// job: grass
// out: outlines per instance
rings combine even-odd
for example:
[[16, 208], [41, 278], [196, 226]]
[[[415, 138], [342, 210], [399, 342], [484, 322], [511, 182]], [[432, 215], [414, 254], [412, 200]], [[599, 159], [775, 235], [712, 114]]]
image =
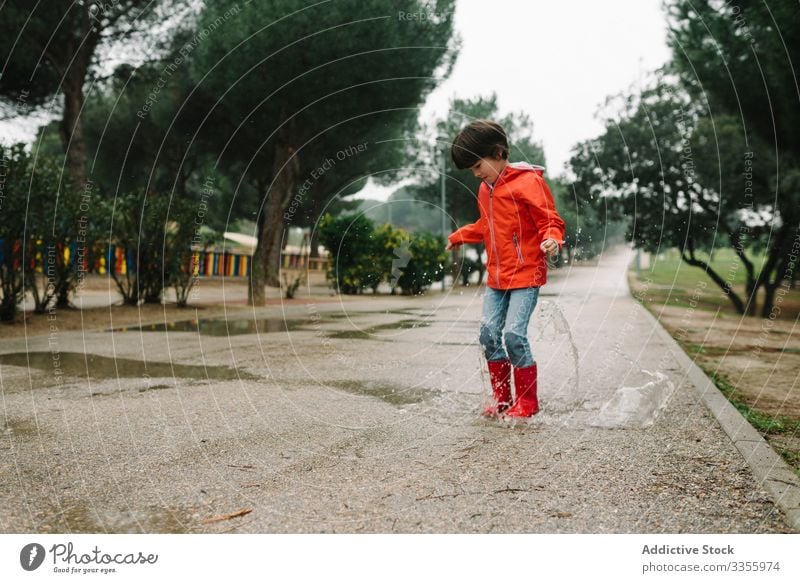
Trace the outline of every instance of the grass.
[[[731, 301], [719, 286], [700, 268], [689, 265], [681, 260], [679, 253], [675, 250], [652, 256], [649, 267], [641, 269], [640, 276], [634, 278], [640, 286], [644, 286], [642, 293], [636, 293], [640, 301], [644, 299], [657, 306], [692, 307], [713, 310], [719, 309], [723, 312], [738, 315]], [[717, 274], [729, 283], [734, 291], [742, 300], [746, 302], [746, 268], [732, 249], [722, 249], [715, 252], [712, 257], [705, 253], [697, 253], [698, 258], [708, 262]], [[778, 318], [792, 320], [800, 314], [800, 289], [788, 291], [781, 300], [781, 310]], [[765, 259], [763, 256], [748, 255], [749, 259], [759, 270]], [[758, 311], [763, 299], [763, 289], [756, 297]]]
[[[682, 260], [677, 250], [670, 250], [663, 254], [651, 256], [651, 268], [641, 270], [649, 275], [654, 283], [692, 289], [700, 279], [711, 285], [717, 286], [705, 273], [702, 269], [689, 265]], [[696, 257], [710, 264], [714, 271], [733, 286], [746, 284], [746, 270], [744, 265], [732, 249], [721, 249], [714, 252], [713, 257], [703, 252], [696, 253]], [[754, 256], [748, 253], [748, 259], [759, 269], [765, 260], [764, 256]]]
[[729, 381], [725, 375], [702, 368], [734, 407], [738, 410], [753, 427], [764, 435], [775, 435], [800, 433], [800, 420], [782, 416], [773, 416], [748, 406], [745, 402], [738, 399], [736, 389]]
[[800, 450], [782, 448], [780, 447], [775, 447], [776, 450], [783, 458], [794, 470], [795, 474], [800, 478]]

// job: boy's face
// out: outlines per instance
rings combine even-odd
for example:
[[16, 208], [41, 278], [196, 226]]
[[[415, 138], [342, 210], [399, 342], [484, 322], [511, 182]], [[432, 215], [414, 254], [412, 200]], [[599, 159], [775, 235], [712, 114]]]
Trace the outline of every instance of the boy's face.
[[500, 174], [507, 163], [505, 159], [490, 157], [485, 157], [478, 160], [470, 169], [475, 177], [485, 181], [490, 184], [494, 184]]

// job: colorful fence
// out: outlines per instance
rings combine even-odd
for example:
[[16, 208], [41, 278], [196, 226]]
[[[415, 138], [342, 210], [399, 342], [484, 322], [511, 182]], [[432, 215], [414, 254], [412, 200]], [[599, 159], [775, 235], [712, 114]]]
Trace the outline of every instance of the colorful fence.
[[329, 261], [327, 257], [311, 257], [308, 255], [284, 252], [282, 258], [282, 267], [286, 269], [305, 269], [306, 265], [310, 271], [322, 271], [327, 269]]
[[[251, 260], [250, 256], [246, 254], [217, 251], [195, 251], [191, 254], [189, 271], [199, 277], [248, 277]], [[119, 275], [123, 275], [135, 266], [136, 255], [134, 250], [129, 250], [126, 258], [124, 249], [120, 247], [109, 248], [105, 255], [97, 265], [95, 271], [100, 274], [104, 274], [113, 272]]]
[[239, 277], [248, 277], [250, 267], [251, 259], [249, 255], [212, 251], [202, 252], [196, 251], [192, 256], [192, 272], [200, 276], [211, 277], [216, 276]]
[[[39, 242], [28, 251], [29, 265], [39, 273], [43, 272], [48, 257], [52, 254], [63, 258], [63, 263], [56, 259], [59, 265], [72, 264], [79, 259], [83, 262], [78, 269], [83, 272], [107, 275], [113, 272], [119, 275], [124, 275], [136, 266], [136, 253], [134, 249], [126, 250], [122, 247], [90, 248], [80, 249], [74, 244], [57, 246], [54, 251]], [[216, 250], [195, 250], [192, 254], [188, 268], [198, 277], [249, 277], [252, 256], [244, 253], [234, 253]], [[326, 270], [329, 263], [326, 257], [316, 258], [303, 254], [284, 252], [282, 258], [282, 268], [288, 269]], [[0, 265], [4, 260], [4, 242], [0, 238]], [[20, 252], [20, 243], [16, 241], [11, 252], [16, 257]], [[22, 262], [17, 260], [14, 267], [18, 269]]]
[[[75, 243], [68, 245], [58, 244], [54, 246], [45, 246], [41, 240], [30, 244], [25, 250], [25, 260], [29, 268], [38, 273], [43, 273], [47, 264], [55, 265], [60, 269], [63, 265], [74, 266], [75, 262], [80, 260], [82, 264], [79, 269], [83, 271], [89, 271], [89, 263], [85, 248], [79, 248]], [[22, 248], [20, 240], [15, 240], [10, 250], [10, 255], [13, 259], [12, 268], [20, 269], [22, 265]], [[6, 250], [3, 239], [0, 239], [0, 264], [4, 264]]]

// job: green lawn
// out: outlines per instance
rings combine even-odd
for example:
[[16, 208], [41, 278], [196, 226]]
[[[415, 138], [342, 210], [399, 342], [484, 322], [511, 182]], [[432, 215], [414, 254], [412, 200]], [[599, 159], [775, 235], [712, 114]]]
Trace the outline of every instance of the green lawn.
[[[656, 283], [663, 285], [675, 285], [679, 287], [694, 287], [697, 281], [702, 280], [711, 285], [715, 285], [702, 269], [688, 265], [681, 259], [678, 250], [670, 250], [660, 255], [652, 255], [650, 269], [642, 269], [642, 274], [650, 277]], [[696, 254], [697, 258], [709, 263], [717, 274], [733, 285], [744, 285], [746, 281], [746, 270], [744, 265], [732, 249], [722, 249], [714, 252], [713, 256], [710, 260], [709, 254], [702, 252]], [[747, 255], [758, 271], [765, 260], [764, 256]]]
[[[734, 305], [720, 287], [708, 275], [703, 269], [689, 265], [682, 260], [677, 250], [670, 250], [660, 255], [651, 255], [649, 266], [642, 269], [636, 281], [647, 286], [645, 296], [654, 304], [681, 307], [688, 307], [694, 297], [698, 308], [714, 310], [721, 309], [732, 314], [736, 313]], [[732, 249], [723, 249], [715, 252], [712, 259], [707, 253], [697, 253], [698, 258], [708, 262], [717, 274], [732, 285], [734, 292], [738, 294], [742, 301], [746, 301], [745, 292], [746, 268]], [[779, 319], [795, 319], [800, 312], [800, 287], [789, 292], [783, 297]], [[763, 256], [748, 256], [758, 270], [765, 260]], [[763, 298], [763, 291], [756, 296], [757, 313], [759, 313]], [[631, 268], [635, 272], [635, 261]]]

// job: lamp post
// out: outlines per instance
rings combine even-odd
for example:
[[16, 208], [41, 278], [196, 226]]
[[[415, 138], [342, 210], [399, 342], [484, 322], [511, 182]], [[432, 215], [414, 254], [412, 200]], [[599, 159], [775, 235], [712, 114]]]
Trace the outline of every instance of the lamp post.
[[[442, 220], [441, 225], [443, 239], [447, 241], [446, 207], [446, 188], [445, 184], [446, 180], [446, 148], [443, 146], [442, 151], [441, 186], [441, 203]], [[446, 291], [446, 272], [443, 265], [442, 280], [442, 291]], [[446, 144], [445, 138], [440, 138], [439, 140], [441, 144]]]

